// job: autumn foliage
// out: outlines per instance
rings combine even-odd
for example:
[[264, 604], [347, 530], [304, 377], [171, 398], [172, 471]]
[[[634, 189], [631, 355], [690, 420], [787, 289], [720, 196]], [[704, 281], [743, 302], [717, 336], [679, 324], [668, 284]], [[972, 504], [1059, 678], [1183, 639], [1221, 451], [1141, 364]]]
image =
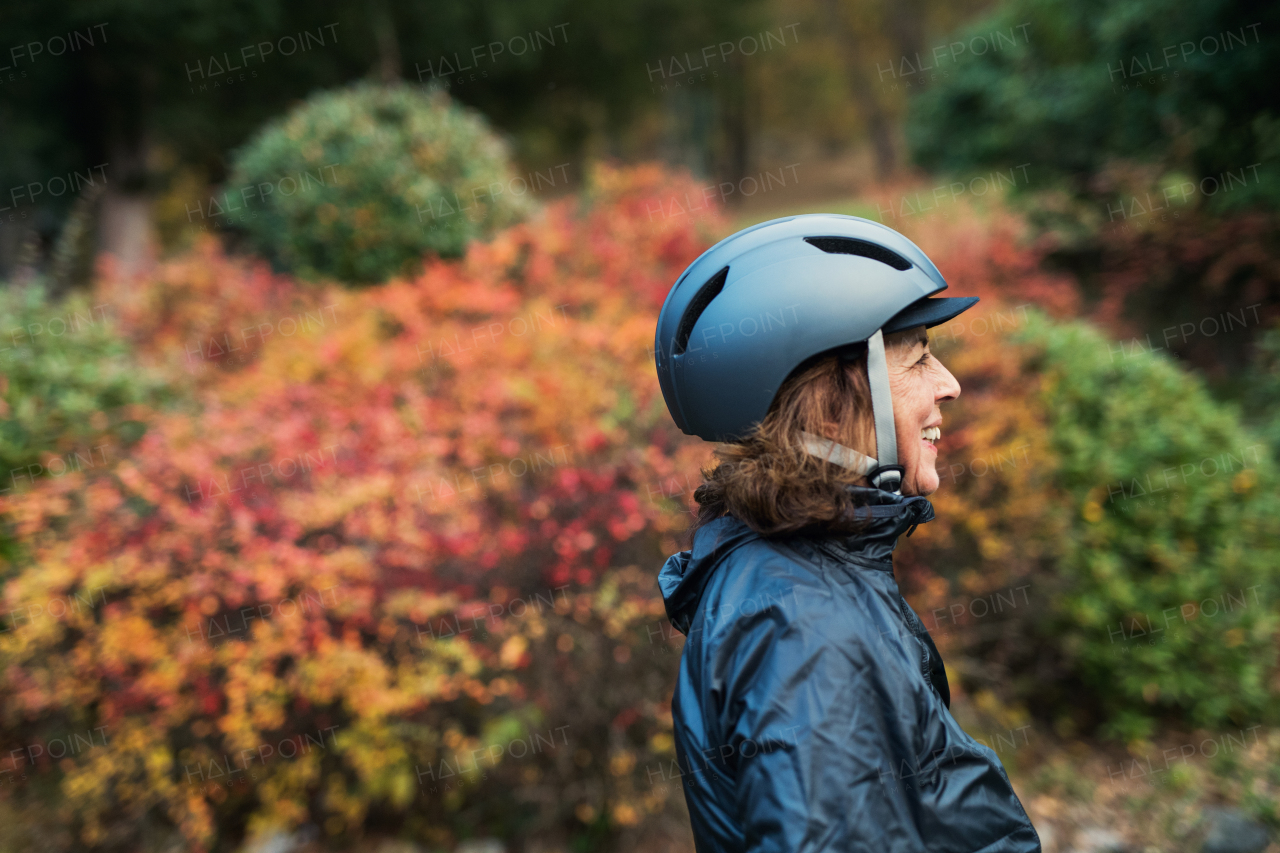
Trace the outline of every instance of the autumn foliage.
[[[204, 242], [142, 282], [105, 274], [95, 298], [111, 305], [140, 368], [166, 375], [183, 402], [150, 411], [146, 433], [112, 464], [47, 478], [0, 496], [0, 514], [18, 548], [4, 566], [4, 623], [0, 628], [0, 808], [22, 816], [49, 848], [230, 850], [253, 831], [310, 825], [336, 842], [395, 834], [444, 848], [473, 834], [627, 845], [686, 829], [668, 714], [680, 644], [657, 595], [655, 576], [663, 556], [685, 546], [693, 490], [711, 447], [676, 430], [658, 390], [651, 351], [657, 310], [680, 271], [727, 229], [715, 212], [671, 214], [693, 180], [641, 167], [597, 170], [583, 196], [559, 202], [452, 261], [431, 260], [419, 276], [360, 291], [297, 283]], [[933, 337], [966, 390], [946, 421], [937, 519], [900, 550], [899, 579], [949, 657], [957, 695], [1007, 686], [1006, 701], [1030, 705], [1037, 684], [1054, 679], [1090, 690], [1121, 676], [1121, 689], [1088, 707], [1119, 715], [1160, 686], [1150, 713], [1236, 713], [1247, 706], [1213, 706], [1200, 690], [1178, 695], [1178, 676], [1156, 652], [1110, 662], [1089, 655], [1107, 621], [1207, 590], [1202, 572], [1181, 585], [1159, 579], [1189, 562], [1142, 551], [1144, 515], [1123, 522], [1097, 515], [1107, 481], [1238, 433], [1213, 411], [1187, 442], [1136, 454], [1113, 453], [1100, 473], [1085, 465], [1083, 434], [1103, 423], [1115, 448], [1131, 425], [1116, 411], [1093, 419], [1089, 382], [1112, 394], [1094, 337], [1075, 344], [1047, 333], [1035, 310], [1070, 314], [1079, 300], [1069, 281], [1044, 273], [1017, 220], [998, 208], [937, 223], [894, 223], [932, 255], [958, 295], [979, 294], [984, 302]], [[1162, 526], [1162, 548], [1189, 538], [1248, 586], [1257, 553], [1237, 559], [1220, 543], [1222, 526], [1258, 516], [1222, 509], [1253, 483], [1225, 478], [1188, 489], [1199, 515]], [[1225, 631], [1224, 672], [1271, 639], [1261, 616], [1242, 623], [1219, 620], [1187, 641], [1216, 654]], [[967, 613], [940, 627], [929, 612], [1028, 583], [1035, 606], [991, 622]], [[1080, 540], [1121, 555], [1100, 570]], [[1248, 671], [1251, 703], [1266, 693], [1261, 669]], [[1077, 638], [1064, 651], [1043, 625]], [[1180, 389], [1166, 369], [1138, 372]], [[997, 678], [980, 671], [981, 658], [1006, 668]], [[1016, 632], [992, 641], [991, 625]]]
[[[53, 478], [3, 499], [3, 510], [26, 552], [5, 588], [5, 609], [20, 612], [0, 637], [5, 743], [16, 749], [103, 726], [108, 744], [51, 760], [48, 749], [19, 751], [6, 769], [28, 778], [12, 795], [34, 797], [41, 781], [60, 779], [51, 825], [62, 824], [67, 846], [128, 844], [172, 826], [197, 850], [233, 843], [247, 829], [312, 822], [333, 836], [358, 835], [371, 813], [388, 832], [416, 821], [447, 838], [450, 814], [482, 774], [461, 775], [447, 791], [424, 789], [426, 768], [470, 749], [555, 730], [569, 771], [633, 769], [638, 758], [610, 732], [631, 733], [644, 751], [664, 710], [664, 683], [624, 674], [640, 665], [669, 667], [669, 655], [596, 652], [601, 640], [632, 630], [642, 648], [657, 650], [662, 610], [646, 584], [641, 604], [611, 598], [607, 615], [595, 616], [601, 576], [633, 564], [649, 570], [682, 522], [660, 497], [663, 479], [696, 467], [700, 447], [673, 434], [651, 367], [653, 318], [673, 278], [708, 244], [707, 220], [651, 219], [644, 202], [673, 187], [658, 169], [598, 173], [593, 200], [560, 204], [454, 262], [434, 262], [417, 278], [361, 293], [303, 287], [203, 244], [144, 283], [108, 278], [100, 286], [145, 365], [160, 367], [191, 392], [187, 409], [157, 412], [145, 437], [115, 466]], [[611, 785], [592, 785], [548, 818], [625, 827], [664, 801], [604, 800]], [[583, 655], [595, 655], [633, 689], [611, 692], [606, 713], [565, 712], [575, 678], [612, 679], [574, 669]], [[552, 629], [544, 680], [518, 678]], [[573, 629], [598, 618], [602, 636], [573, 641]], [[637, 596], [634, 582], [606, 586]]]

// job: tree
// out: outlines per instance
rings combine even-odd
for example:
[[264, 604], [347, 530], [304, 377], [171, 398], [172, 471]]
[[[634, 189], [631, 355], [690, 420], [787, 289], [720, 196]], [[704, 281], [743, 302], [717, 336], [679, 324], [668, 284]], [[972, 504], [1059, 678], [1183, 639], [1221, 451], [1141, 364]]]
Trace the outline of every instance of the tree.
[[[147, 200], [179, 165], [214, 184], [226, 177], [227, 153], [268, 120], [318, 88], [333, 88], [367, 76], [448, 87], [454, 97], [486, 112], [500, 129], [515, 135], [532, 166], [567, 162], [580, 174], [584, 155], [609, 134], [625, 127], [647, 96], [646, 62], [740, 34], [755, 5], [706, 0], [693, 4], [656, 0], [621, 5], [603, 0], [496, 0], [482, 4], [415, 3], [386, 0], [263, 0], [259, 2], [77, 0], [56, 4], [16, 0], [5, 9], [10, 54], [0, 58], [0, 189], [18, 224], [39, 234], [47, 249], [77, 194], [90, 187], [83, 177], [59, 184], [58, 176], [85, 175], [101, 164], [99, 185], [107, 183], [98, 221], [110, 223], [105, 249], [135, 247], [146, 228]], [[0, 275], [13, 267], [20, 228], [0, 236]]]
[[[958, 43], [1026, 26], [1027, 42], [970, 56], [942, 85], [921, 94], [913, 103], [906, 134], [914, 157], [925, 168], [958, 172], [1028, 163], [1077, 194], [1116, 192], [1111, 181], [1095, 182], [1111, 162], [1121, 159], [1150, 164], [1178, 187], [1178, 178], [1189, 179], [1220, 211], [1258, 204], [1274, 208], [1280, 200], [1280, 183], [1274, 156], [1280, 148], [1280, 117], [1276, 113], [1272, 82], [1280, 70], [1280, 9], [1239, 0], [1191, 3], [1178, 0], [1085, 0], [1014, 0], [956, 35]], [[1215, 182], [1231, 184], [1233, 192], [1211, 192]]]

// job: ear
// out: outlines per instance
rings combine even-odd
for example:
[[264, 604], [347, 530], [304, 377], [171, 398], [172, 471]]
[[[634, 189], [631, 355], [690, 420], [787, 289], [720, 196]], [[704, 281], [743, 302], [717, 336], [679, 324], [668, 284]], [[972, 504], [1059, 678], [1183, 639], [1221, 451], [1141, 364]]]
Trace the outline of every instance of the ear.
[[828, 439], [839, 443], [838, 434], [838, 426], [832, 422], [827, 421], [823, 423], [822, 430], [822, 434]]

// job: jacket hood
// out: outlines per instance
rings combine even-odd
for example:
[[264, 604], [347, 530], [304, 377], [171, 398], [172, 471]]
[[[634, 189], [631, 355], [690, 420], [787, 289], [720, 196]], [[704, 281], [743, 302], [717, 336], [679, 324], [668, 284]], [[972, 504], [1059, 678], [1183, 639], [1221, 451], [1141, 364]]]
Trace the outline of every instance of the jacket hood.
[[[761, 537], [736, 517], [726, 515], [712, 521], [696, 532], [692, 548], [669, 556], [659, 574], [659, 585], [668, 616], [675, 627], [687, 634], [707, 583], [724, 556], [741, 545]], [[876, 569], [892, 572], [892, 553], [902, 532], [910, 534], [918, 524], [926, 523], [935, 517], [931, 503], [925, 497], [896, 495], [879, 489], [851, 486], [847, 489], [863, 503], [855, 511], [858, 519], [865, 519], [866, 527], [853, 534], [814, 533], [809, 535], [834, 549], [842, 556]]]
[[699, 604], [705, 586], [724, 556], [741, 545], [761, 537], [734, 516], [726, 515], [712, 521], [696, 532], [692, 549], [679, 552], [668, 557], [659, 574], [659, 585], [669, 619], [677, 629], [686, 634]]

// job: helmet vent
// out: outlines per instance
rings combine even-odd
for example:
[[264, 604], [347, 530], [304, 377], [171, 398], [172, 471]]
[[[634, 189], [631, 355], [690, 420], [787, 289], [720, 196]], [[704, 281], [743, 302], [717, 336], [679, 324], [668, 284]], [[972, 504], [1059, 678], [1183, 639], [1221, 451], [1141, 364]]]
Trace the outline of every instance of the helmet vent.
[[805, 237], [805, 241], [826, 253], [838, 253], [863, 256], [886, 264], [900, 271], [910, 269], [913, 264], [900, 255], [884, 247], [868, 241], [844, 237]]
[[675, 336], [673, 354], [678, 355], [685, 352], [689, 338], [697, 321], [713, 299], [720, 293], [727, 279], [729, 267], [726, 266], [704, 283], [691, 301], [684, 313]]

